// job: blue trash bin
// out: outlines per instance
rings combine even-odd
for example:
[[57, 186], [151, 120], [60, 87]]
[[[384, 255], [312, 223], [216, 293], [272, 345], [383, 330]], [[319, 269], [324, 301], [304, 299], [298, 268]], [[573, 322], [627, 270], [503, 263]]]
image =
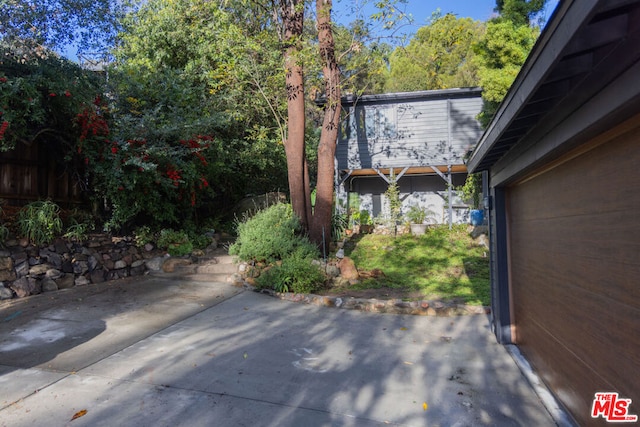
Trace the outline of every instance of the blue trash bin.
[[471, 225], [475, 226], [479, 226], [483, 224], [484, 218], [484, 210], [475, 209], [470, 211], [470, 219]]

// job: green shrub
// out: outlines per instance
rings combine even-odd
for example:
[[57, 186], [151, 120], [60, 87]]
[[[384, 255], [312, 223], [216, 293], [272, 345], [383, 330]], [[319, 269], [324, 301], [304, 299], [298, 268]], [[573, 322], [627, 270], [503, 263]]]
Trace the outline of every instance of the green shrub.
[[135, 245], [138, 247], [143, 247], [148, 243], [152, 243], [154, 240], [154, 235], [151, 231], [150, 227], [146, 226], [140, 226], [134, 230], [134, 235]]
[[299, 249], [289, 256], [283, 259], [281, 265], [275, 265], [257, 278], [256, 281], [258, 288], [266, 288], [273, 289], [278, 292], [312, 293], [320, 288], [324, 284], [325, 276], [317, 265], [312, 264], [313, 257], [310, 257], [303, 249]]
[[157, 243], [160, 248], [166, 249], [171, 256], [182, 256], [190, 254], [193, 250], [193, 245], [185, 231], [176, 231], [172, 229], [163, 229], [161, 232]]
[[68, 239], [80, 242], [87, 240], [89, 231], [93, 230], [92, 225], [87, 223], [76, 223], [69, 226], [67, 230], [63, 236]]
[[305, 257], [314, 258], [319, 256], [318, 249], [305, 237], [300, 235], [301, 229], [299, 219], [294, 215], [290, 204], [277, 204], [256, 213], [253, 217], [237, 224], [237, 240], [229, 249], [229, 254], [238, 256], [243, 261], [255, 260], [271, 262], [284, 259], [295, 252]]
[[60, 210], [59, 206], [49, 200], [43, 201], [32, 202], [21, 209], [17, 218], [19, 233], [37, 245], [44, 245], [50, 243], [56, 235], [60, 234], [62, 230], [62, 221], [60, 217]]

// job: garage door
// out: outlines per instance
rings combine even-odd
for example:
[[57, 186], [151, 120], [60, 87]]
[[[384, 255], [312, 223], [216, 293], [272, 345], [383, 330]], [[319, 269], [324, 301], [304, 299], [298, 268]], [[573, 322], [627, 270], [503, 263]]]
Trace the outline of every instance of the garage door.
[[507, 194], [511, 305], [515, 323], [516, 342], [543, 379], [583, 426], [594, 423], [590, 411], [595, 392], [614, 391], [633, 400], [630, 413], [640, 414], [640, 126], [634, 129], [612, 132], [609, 137], [601, 136], [589, 144], [589, 148], [571, 154], [509, 188]]

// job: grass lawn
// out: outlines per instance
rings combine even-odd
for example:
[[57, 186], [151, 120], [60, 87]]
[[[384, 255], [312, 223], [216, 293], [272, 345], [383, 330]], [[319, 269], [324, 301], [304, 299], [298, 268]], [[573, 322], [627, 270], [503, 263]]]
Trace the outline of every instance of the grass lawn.
[[455, 225], [451, 231], [446, 225], [430, 228], [424, 236], [400, 235], [396, 237], [371, 234], [352, 237], [345, 245], [345, 254], [353, 259], [359, 271], [382, 270], [385, 276], [374, 278], [366, 278], [346, 289], [331, 288], [328, 293], [357, 293], [357, 291], [370, 291], [365, 295], [375, 298], [377, 293], [405, 299], [455, 300], [474, 305], [490, 305], [489, 265], [488, 250], [483, 246], [477, 245], [469, 235], [467, 225]]

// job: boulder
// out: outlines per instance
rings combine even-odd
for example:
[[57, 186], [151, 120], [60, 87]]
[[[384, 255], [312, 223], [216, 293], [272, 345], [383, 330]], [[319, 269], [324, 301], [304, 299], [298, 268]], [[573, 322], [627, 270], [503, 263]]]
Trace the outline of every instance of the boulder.
[[146, 261], [146, 266], [150, 271], [157, 272], [161, 270], [166, 257], [155, 257], [147, 260]]
[[162, 266], [162, 270], [166, 273], [171, 273], [175, 271], [176, 267], [180, 266], [184, 266], [192, 264], [192, 261], [188, 259], [180, 258], [168, 258], [163, 262]]
[[71, 274], [66, 274], [55, 280], [56, 283], [58, 287], [58, 289], [66, 289], [74, 287], [75, 283], [74, 280], [74, 276]]
[[3, 286], [0, 286], [0, 300], [12, 299], [13, 297], [13, 293], [10, 289]]
[[11, 269], [12, 270], [0, 270], [0, 281], [12, 281], [16, 279], [16, 274], [15, 270]]
[[24, 277], [17, 280], [10, 284], [10, 288], [14, 291], [19, 298], [20, 298], [41, 293], [41, 288], [39, 287], [37, 282], [35, 278]]
[[340, 276], [349, 281], [354, 280], [358, 280], [360, 276], [353, 260], [349, 257], [345, 256], [342, 260], [339, 261], [338, 266], [340, 270]]
[[57, 291], [58, 287], [55, 281], [50, 278], [46, 277], [42, 280], [41, 286], [42, 284], [42, 292], [46, 292]]
[[5, 256], [7, 257], [0, 257], [0, 270], [9, 270], [13, 269], [14, 264], [14, 260], [9, 256]]

